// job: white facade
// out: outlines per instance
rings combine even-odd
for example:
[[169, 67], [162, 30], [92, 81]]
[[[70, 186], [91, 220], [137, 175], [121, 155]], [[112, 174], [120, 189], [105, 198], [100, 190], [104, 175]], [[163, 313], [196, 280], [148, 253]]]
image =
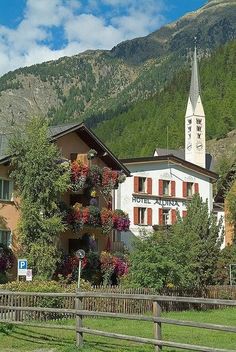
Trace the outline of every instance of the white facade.
[[186, 215], [186, 208], [187, 204], [191, 199], [194, 193], [198, 192], [204, 201], [208, 202], [209, 211], [213, 208], [212, 182], [214, 178], [213, 173], [193, 165], [182, 160], [168, 155], [165, 160], [159, 157], [133, 159], [122, 161], [130, 171], [133, 177], [128, 177], [116, 192], [115, 201], [115, 207], [123, 210], [129, 214], [130, 222], [130, 233], [121, 233], [121, 240], [129, 247], [133, 237], [139, 235], [142, 230], [152, 231], [154, 225], [171, 225], [176, 221], [177, 211], [181, 217]]

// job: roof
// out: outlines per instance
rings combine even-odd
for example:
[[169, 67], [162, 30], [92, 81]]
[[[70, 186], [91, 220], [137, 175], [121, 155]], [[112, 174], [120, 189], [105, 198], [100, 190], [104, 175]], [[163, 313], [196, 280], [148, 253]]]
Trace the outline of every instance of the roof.
[[[157, 148], [154, 152], [154, 156], [173, 155], [179, 158], [184, 160], [185, 158], [185, 149], [168, 149]], [[214, 170], [214, 160], [211, 154], [207, 153], [206, 152], [205, 158], [206, 156], [206, 169], [212, 171]]]
[[[92, 149], [96, 150], [100, 159], [104, 161], [104, 163], [113, 169], [119, 170], [123, 170], [124, 173], [128, 176], [131, 174], [124, 164], [118, 160], [115, 156], [102, 142], [84, 123], [73, 123], [71, 124], [67, 124], [49, 127], [48, 133], [50, 141], [54, 142], [55, 141], [63, 136], [72, 132], [76, 132], [81, 139]], [[7, 153], [8, 143], [9, 138], [11, 134], [0, 134], [0, 165], [10, 161], [11, 156]]]
[[197, 50], [195, 45], [194, 55], [193, 58], [192, 69], [191, 80], [189, 96], [193, 107], [193, 111], [195, 111], [196, 106], [200, 93], [200, 80], [198, 72], [197, 54]]
[[170, 163], [180, 165], [184, 167], [192, 170], [196, 172], [204, 175], [207, 176], [213, 180], [215, 180], [218, 178], [218, 174], [214, 172], [187, 161], [174, 155], [168, 154], [167, 155], [157, 156], [147, 157], [135, 158], [125, 159], [121, 159], [121, 162], [125, 164], [126, 165], [138, 163], [144, 163], [157, 162], [166, 161]]

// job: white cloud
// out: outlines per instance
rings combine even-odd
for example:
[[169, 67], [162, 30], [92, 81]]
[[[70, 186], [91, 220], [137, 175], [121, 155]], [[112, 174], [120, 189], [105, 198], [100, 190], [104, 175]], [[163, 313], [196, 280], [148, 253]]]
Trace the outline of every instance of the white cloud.
[[[22, 20], [17, 28], [13, 29], [0, 25], [0, 74], [16, 68], [59, 58], [60, 56], [73, 55], [88, 49], [110, 49], [121, 41], [145, 35], [158, 28], [164, 21], [161, 12], [163, 8], [163, 0], [89, 0], [85, 6], [84, 1], [72, 0], [42, 0], [38, 1], [32, 0], [27, 0], [26, 6]], [[63, 33], [64, 39], [60, 45], [54, 46], [55, 32], [58, 28]], [[104, 6], [109, 9], [104, 13]]]

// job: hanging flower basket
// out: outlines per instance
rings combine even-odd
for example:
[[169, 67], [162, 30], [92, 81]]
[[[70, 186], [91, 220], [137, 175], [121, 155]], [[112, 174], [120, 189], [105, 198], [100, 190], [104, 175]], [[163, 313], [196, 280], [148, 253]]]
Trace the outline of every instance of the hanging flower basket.
[[110, 234], [113, 228], [113, 219], [112, 221], [113, 214], [112, 210], [106, 209], [108, 208], [103, 208], [101, 211], [101, 222], [102, 230], [103, 234], [107, 235]]
[[126, 213], [121, 210], [118, 209], [113, 212], [112, 222], [113, 220], [113, 228], [119, 231], [127, 231], [129, 230], [130, 222], [129, 218], [127, 213]]
[[71, 184], [70, 189], [75, 192], [83, 189], [88, 186], [87, 177], [88, 177], [89, 169], [88, 165], [84, 164], [79, 160], [77, 161], [78, 160], [71, 162]]
[[92, 165], [89, 171], [88, 178], [89, 176], [89, 182], [92, 187], [98, 186], [97, 187], [101, 186], [102, 182], [102, 172], [100, 167], [96, 165]]

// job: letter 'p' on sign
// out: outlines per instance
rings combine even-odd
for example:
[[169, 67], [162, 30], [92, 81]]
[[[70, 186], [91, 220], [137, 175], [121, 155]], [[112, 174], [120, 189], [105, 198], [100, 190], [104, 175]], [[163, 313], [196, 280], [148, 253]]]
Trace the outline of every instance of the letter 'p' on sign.
[[25, 276], [27, 271], [27, 259], [18, 259], [18, 276]]

